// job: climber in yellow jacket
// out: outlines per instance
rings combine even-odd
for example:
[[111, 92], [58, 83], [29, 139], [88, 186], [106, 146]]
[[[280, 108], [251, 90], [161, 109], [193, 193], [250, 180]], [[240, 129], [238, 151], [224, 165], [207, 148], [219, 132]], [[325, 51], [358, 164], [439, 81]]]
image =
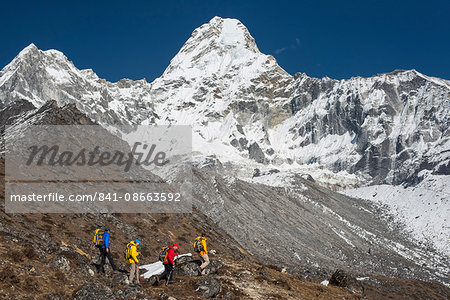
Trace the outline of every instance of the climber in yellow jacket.
[[197, 252], [200, 258], [202, 263], [200, 266], [200, 271], [201, 275], [205, 275], [205, 269], [209, 264], [210, 263], [208, 255], [206, 240], [207, 240], [204, 234], [200, 234], [202, 235], [200, 236], [195, 239], [194, 246], [194, 251]]
[[139, 261], [137, 257], [140, 253], [137, 251], [137, 247], [141, 244], [139, 240], [134, 240], [136, 241], [130, 241], [130, 242], [127, 246], [128, 256], [127, 254], [128, 259], [128, 263], [131, 265], [129, 277], [129, 283], [133, 285], [133, 280], [136, 280], [136, 284], [140, 284], [139, 277], [139, 267], [138, 265]]

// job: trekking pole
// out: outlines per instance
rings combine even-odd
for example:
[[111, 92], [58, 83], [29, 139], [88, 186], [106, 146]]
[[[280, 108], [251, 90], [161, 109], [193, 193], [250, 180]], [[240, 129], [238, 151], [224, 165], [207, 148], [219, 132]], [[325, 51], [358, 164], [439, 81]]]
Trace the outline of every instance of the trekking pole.
[[172, 281], [172, 274], [175, 267], [175, 265], [170, 272], [167, 278], [165, 286], [166, 285], [167, 286], [168, 285], [169, 281]]

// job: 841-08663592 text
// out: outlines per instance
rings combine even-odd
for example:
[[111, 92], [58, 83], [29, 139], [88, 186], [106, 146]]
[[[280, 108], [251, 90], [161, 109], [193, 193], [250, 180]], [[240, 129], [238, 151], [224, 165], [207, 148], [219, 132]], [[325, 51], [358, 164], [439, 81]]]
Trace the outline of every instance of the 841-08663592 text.
[[137, 202], [181, 202], [181, 193], [172, 193], [142, 192], [138, 193], [136, 192], [132, 193], [128, 192], [123, 193], [111, 192], [98, 192], [86, 194], [73, 194], [67, 195], [54, 192], [56, 193], [38, 194], [34, 193], [28, 194], [14, 194], [10, 195], [10, 201], [13, 202], [92, 202], [96, 201], [103, 202], [113, 202], [124, 201], [128, 202], [132, 201]]

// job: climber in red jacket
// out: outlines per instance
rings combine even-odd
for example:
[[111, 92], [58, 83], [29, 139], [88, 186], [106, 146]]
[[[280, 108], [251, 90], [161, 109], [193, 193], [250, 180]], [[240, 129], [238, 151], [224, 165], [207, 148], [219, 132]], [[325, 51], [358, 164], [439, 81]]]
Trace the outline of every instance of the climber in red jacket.
[[178, 255], [177, 250], [179, 249], [179, 245], [177, 244], [172, 245], [174, 246], [169, 246], [169, 249], [167, 253], [167, 259], [164, 260], [163, 263], [165, 269], [163, 273], [159, 276], [158, 281], [157, 279], [158, 282], [163, 279], [166, 279], [166, 286], [167, 284], [171, 284], [175, 281], [172, 280], [173, 271], [175, 263], [174, 262], [175, 257]]

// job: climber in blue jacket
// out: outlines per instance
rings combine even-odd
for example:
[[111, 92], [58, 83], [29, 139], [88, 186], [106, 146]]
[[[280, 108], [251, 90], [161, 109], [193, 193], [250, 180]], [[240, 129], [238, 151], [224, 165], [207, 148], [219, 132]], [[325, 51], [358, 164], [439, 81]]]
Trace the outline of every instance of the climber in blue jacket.
[[99, 248], [100, 251], [101, 261], [99, 268], [99, 272], [105, 274], [104, 265], [106, 261], [106, 257], [107, 257], [110, 263], [113, 270], [116, 271], [117, 269], [115, 265], [111, 254], [109, 242], [110, 236], [109, 229], [108, 227], [104, 229], [103, 240], [103, 244], [104, 245]]

